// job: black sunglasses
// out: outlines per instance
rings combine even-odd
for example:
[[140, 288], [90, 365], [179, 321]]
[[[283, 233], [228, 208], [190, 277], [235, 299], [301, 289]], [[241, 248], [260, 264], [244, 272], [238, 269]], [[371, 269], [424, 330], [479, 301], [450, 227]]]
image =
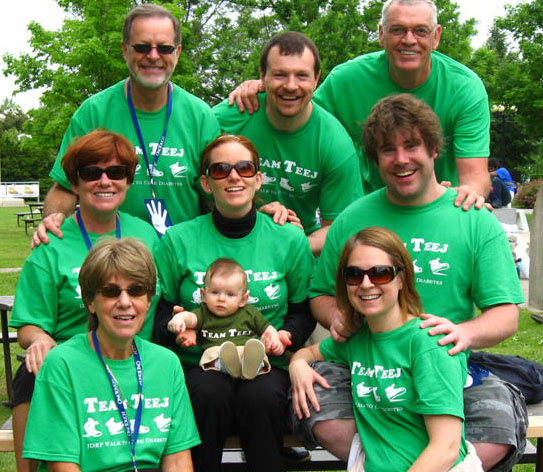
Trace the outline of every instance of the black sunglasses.
[[127, 294], [132, 297], [140, 297], [147, 294], [149, 292], [146, 286], [142, 284], [136, 284], [132, 285], [125, 289], [121, 288], [117, 285], [113, 284], [109, 284], [104, 286], [99, 289], [99, 293], [103, 296], [107, 298], [117, 298], [121, 295], [122, 291], [126, 291]]
[[104, 172], [110, 180], [121, 180], [128, 177], [129, 173], [129, 167], [126, 165], [116, 165], [103, 168], [96, 166], [86, 166], [79, 168], [77, 172], [80, 178], [85, 181], [96, 181], [100, 179]]
[[131, 45], [137, 53], [144, 54], [149, 54], [152, 49], [156, 49], [160, 55], [168, 55], [172, 54], [175, 50], [176, 46], [161, 44], [155, 46], [148, 44], [135, 44]]
[[224, 162], [215, 163], [209, 166], [206, 171], [206, 176], [210, 177], [216, 180], [224, 179], [228, 177], [233, 169], [235, 169], [239, 176], [245, 178], [249, 178], [255, 176], [258, 170], [258, 169], [255, 163], [251, 161], [240, 161], [233, 165], [228, 163]]
[[342, 278], [347, 285], [360, 285], [363, 281], [365, 275], [367, 274], [372, 284], [379, 285], [386, 284], [390, 282], [394, 279], [401, 269], [400, 267], [384, 265], [377, 265], [365, 270], [361, 269], [358, 267], [351, 266], [343, 268], [342, 273]]

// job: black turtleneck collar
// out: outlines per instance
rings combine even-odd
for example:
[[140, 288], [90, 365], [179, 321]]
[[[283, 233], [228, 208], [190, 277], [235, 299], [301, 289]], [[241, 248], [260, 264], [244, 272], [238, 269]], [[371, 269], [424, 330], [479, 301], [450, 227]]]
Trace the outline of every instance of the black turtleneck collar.
[[217, 229], [223, 236], [234, 239], [238, 239], [247, 236], [252, 230], [256, 222], [256, 210], [254, 204], [250, 211], [244, 216], [240, 218], [233, 218], [235, 219], [228, 218], [219, 213], [216, 207], [213, 209], [212, 216], [213, 223]]

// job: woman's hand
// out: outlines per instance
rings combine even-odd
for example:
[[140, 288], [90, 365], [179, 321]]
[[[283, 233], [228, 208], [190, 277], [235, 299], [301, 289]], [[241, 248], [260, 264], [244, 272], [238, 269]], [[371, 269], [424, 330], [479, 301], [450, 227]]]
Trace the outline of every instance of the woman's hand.
[[197, 332], [193, 329], [186, 329], [185, 331], [179, 334], [176, 338], [176, 344], [182, 347], [188, 348], [196, 345], [197, 337]]
[[291, 346], [292, 344], [292, 334], [290, 331], [284, 330], [279, 330], [278, 332], [279, 338], [281, 342], [285, 349]]
[[318, 345], [314, 345], [307, 348], [303, 348], [295, 354], [289, 366], [289, 373], [291, 381], [293, 409], [299, 420], [304, 417], [308, 418], [311, 416], [308, 401], [309, 400], [316, 411], [320, 411], [320, 407], [313, 386], [315, 382], [319, 383], [322, 387], [327, 389], [331, 388], [326, 379], [309, 366], [309, 362], [315, 360], [323, 360], [322, 355], [319, 354]]
[[284, 353], [285, 347], [281, 341], [279, 334], [275, 328], [270, 325], [264, 332], [261, 337], [261, 341], [262, 341], [266, 348], [266, 353], [276, 356], [280, 356]]

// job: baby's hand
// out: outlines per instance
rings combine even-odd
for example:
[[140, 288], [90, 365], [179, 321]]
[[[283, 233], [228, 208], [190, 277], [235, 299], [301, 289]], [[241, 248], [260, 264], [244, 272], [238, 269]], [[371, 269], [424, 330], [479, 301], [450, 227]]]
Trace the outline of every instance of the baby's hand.
[[271, 326], [269, 326], [265, 331], [261, 337], [261, 340], [264, 344], [266, 348], [266, 353], [277, 356], [282, 355], [285, 349], [285, 348], [280, 339], [279, 334], [276, 329]]
[[285, 349], [292, 345], [292, 333], [288, 331], [284, 330], [279, 330], [278, 332], [279, 338], [281, 343]]
[[175, 334], [185, 332], [186, 328], [185, 317], [185, 313], [180, 312], [180, 313], [175, 314], [172, 318], [168, 323], [167, 327], [169, 331]]
[[197, 338], [197, 334], [196, 330], [189, 328], [179, 334], [176, 338], [176, 343], [181, 346], [186, 348], [191, 347], [196, 345]]

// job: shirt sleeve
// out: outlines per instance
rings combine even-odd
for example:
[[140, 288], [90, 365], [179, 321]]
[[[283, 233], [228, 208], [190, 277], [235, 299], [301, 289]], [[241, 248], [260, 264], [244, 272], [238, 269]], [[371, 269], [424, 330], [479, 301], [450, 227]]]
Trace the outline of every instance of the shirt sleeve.
[[[451, 415], [464, 419], [463, 396], [463, 388], [466, 377], [466, 358], [465, 353], [460, 353], [454, 356], [450, 356], [447, 351], [451, 346], [439, 346], [431, 336], [432, 348], [426, 350], [415, 357], [413, 364], [413, 384], [415, 388], [415, 397], [413, 405], [413, 412], [423, 415]], [[428, 336], [426, 329], [419, 334], [423, 336]]]
[[23, 452], [23, 458], [51, 461], [67, 462], [79, 464], [81, 455], [78, 424], [74, 393], [70, 390], [71, 381], [68, 370], [63, 359], [49, 355], [39, 372], [32, 400], [25, 436]]
[[58, 312], [58, 288], [56, 283], [56, 279], [46, 268], [44, 259], [36, 256], [41, 254], [45, 248], [36, 248], [24, 265], [16, 288], [15, 297], [15, 304], [9, 326], [16, 328], [31, 324], [39, 327], [51, 335], [57, 326]]

